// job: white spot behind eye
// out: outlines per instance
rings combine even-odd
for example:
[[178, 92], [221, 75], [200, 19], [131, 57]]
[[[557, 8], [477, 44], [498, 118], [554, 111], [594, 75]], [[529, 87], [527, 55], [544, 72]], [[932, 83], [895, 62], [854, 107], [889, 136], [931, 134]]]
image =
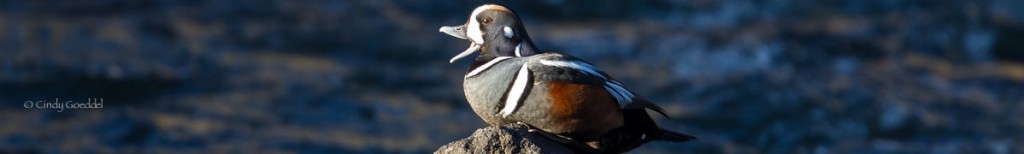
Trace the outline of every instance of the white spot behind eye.
[[514, 32], [513, 31], [510, 27], [506, 26], [503, 28], [504, 34], [505, 37], [510, 39], [514, 36]]

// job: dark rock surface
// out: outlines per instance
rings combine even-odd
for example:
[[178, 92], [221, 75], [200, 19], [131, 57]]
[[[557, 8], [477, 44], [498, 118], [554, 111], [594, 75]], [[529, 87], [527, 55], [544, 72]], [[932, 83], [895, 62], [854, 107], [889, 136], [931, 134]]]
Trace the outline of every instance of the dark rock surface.
[[469, 153], [486, 154], [490, 154], [503, 153], [507, 154], [522, 153], [573, 153], [572, 149], [553, 141], [533, 133], [529, 132], [527, 127], [520, 125], [506, 125], [502, 126], [491, 126], [478, 129], [470, 136], [447, 144], [439, 148], [435, 153], [450, 154], [465, 154]]

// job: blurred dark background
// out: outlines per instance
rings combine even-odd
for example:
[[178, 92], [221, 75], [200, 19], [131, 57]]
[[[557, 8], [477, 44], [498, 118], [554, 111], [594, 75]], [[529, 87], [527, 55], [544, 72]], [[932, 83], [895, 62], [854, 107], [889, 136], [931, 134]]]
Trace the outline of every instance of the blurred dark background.
[[[609, 72], [628, 87], [665, 107], [672, 119], [656, 118], [663, 127], [700, 136], [700, 140], [686, 143], [651, 143], [633, 153], [819, 153], [823, 152], [856, 153], [1024, 153], [1024, 17], [1024, 0], [934, 1], [849, 0], [599, 1], [566, 0], [514, 1], [450, 1], [308, 0], [286, 1], [250, 0], [44, 0], [0, 2], [0, 153], [130, 152], [216, 153], [319, 152], [344, 153], [429, 153], [486, 125], [467, 107], [460, 84], [469, 62], [446, 63], [450, 57], [466, 48], [467, 42], [437, 32], [438, 26], [463, 24], [474, 7], [490, 2], [505, 5], [519, 13], [539, 48], [563, 51], [585, 59]], [[24, 109], [24, 101], [61, 99], [82, 102], [89, 98], [104, 98], [103, 109]]]

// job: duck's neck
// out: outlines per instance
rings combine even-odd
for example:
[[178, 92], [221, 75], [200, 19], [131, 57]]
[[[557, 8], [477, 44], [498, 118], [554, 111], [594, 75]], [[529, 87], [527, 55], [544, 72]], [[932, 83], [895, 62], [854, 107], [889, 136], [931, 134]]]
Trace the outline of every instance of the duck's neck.
[[541, 53], [535, 46], [532, 41], [526, 40], [520, 44], [510, 45], [486, 45], [480, 48], [481, 53], [474, 61], [470, 66], [470, 70], [474, 69], [499, 57], [526, 57], [534, 55]]

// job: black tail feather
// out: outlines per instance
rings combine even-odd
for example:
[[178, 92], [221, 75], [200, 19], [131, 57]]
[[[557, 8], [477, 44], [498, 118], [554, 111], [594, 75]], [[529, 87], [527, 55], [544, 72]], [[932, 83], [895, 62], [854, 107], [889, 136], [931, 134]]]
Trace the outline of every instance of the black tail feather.
[[660, 129], [660, 134], [657, 135], [652, 137], [653, 140], [657, 140], [673, 142], [683, 142], [693, 140], [697, 139], [695, 138], [697, 137], [691, 135], [680, 133], [675, 132], [664, 129]]

